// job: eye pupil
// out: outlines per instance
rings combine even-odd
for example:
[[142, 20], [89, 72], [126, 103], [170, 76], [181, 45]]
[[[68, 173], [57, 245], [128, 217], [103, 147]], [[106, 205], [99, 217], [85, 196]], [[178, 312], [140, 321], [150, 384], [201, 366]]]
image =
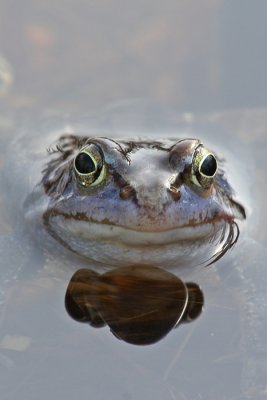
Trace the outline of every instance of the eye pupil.
[[208, 154], [202, 163], [200, 169], [200, 173], [204, 175], [209, 177], [213, 177], [216, 172], [217, 168], [217, 162], [215, 158], [212, 154]]
[[88, 174], [94, 172], [96, 169], [96, 167], [91, 157], [86, 153], [79, 153], [75, 160], [75, 166], [78, 172], [82, 174]]

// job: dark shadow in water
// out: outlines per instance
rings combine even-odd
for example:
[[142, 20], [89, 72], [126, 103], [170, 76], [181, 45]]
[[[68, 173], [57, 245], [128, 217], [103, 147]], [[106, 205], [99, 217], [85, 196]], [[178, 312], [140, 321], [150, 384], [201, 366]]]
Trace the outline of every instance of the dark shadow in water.
[[89, 269], [80, 269], [73, 276], [66, 291], [65, 304], [68, 313], [75, 321], [88, 323], [95, 328], [108, 325], [112, 333], [120, 339], [132, 344], [141, 345], [151, 344], [160, 340], [181, 323], [185, 323], [193, 321], [201, 314], [204, 302], [204, 296], [198, 285], [190, 282], [186, 283], [171, 273], [157, 267], [145, 266], [130, 266], [116, 269], [101, 275]]

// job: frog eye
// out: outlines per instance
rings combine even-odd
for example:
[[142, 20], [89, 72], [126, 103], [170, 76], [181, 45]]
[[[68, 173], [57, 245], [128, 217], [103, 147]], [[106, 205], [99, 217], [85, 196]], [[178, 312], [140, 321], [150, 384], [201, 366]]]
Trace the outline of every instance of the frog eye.
[[105, 172], [106, 170], [104, 161], [104, 157], [100, 147], [94, 144], [89, 144], [82, 148], [74, 160], [74, 167], [75, 175], [78, 181], [78, 183], [85, 187], [93, 186], [101, 182], [105, 177]]
[[203, 145], [199, 145], [195, 150], [192, 162], [192, 172], [191, 179], [193, 183], [200, 187], [204, 189], [209, 189], [213, 183], [213, 179], [216, 173], [217, 169], [217, 162], [215, 156], [207, 149]]

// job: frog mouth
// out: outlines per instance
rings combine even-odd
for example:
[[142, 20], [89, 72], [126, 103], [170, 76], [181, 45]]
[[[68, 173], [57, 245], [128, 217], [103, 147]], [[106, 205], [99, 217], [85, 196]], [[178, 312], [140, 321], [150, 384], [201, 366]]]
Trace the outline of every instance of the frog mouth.
[[[79, 255], [91, 260], [111, 265], [116, 265], [120, 262], [129, 263], [129, 260], [141, 261], [159, 263], [166, 257], [168, 263], [170, 258], [175, 258], [175, 262], [185, 252], [189, 258], [194, 253], [196, 258], [201, 248], [207, 250], [202, 250], [206, 256], [205, 260], [199, 264], [210, 264], [216, 261], [220, 258], [237, 242], [239, 235], [239, 229], [237, 224], [234, 220], [224, 219], [217, 219], [212, 221], [192, 225], [182, 226], [162, 231], [143, 231], [120, 226], [92, 221], [78, 220], [76, 218], [68, 216], [66, 219], [64, 215], [57, 213], [52, 214], [47, 213], [44, 219], [45, 226], [49, 234], [66, 248]], [[209, 254], [208, 248], [213, 249], [212, 253]]]
[[77, 224], [77, 222], [73, 220], [69, 220], [67, 223], [67, 229], [81, 238], [109, 242], [111, 241], [128, 245], [136, 246], [161, 245], [159, 244], [173, 243], [178, 241], [195, 240], [202, 239], [215, 233], [222, 228], [223, 224], [218, 224], [211, 223], [201, 224], [194, 226], [188, 226], [180, 227], [163, 231], [144, 231], [118, 226], [92, 222], [88, 223], [81, 221]]
[[164, 245], [172, 244], [177, 242], [196, 241], [211, 239], [218, 236], [218, 232], [222, 232], [226, 230], [226, 226], [232, 226], [233, 221], [222, 219], [215, 219], [208, 221], [180, 226], [163, 230], [149, 229], [145, 230], [116, 225], [106, 222], [98, 222], [90, 220], [79, 219], [61, 214], [54, 214], [45, 219], [45, 223], [46, 227], [51, 234], [60, 238], [65, 236], [76, 237], [79, 241], [84, 242], [88, 241], [116, 243], [118, 246], [141, 247]]

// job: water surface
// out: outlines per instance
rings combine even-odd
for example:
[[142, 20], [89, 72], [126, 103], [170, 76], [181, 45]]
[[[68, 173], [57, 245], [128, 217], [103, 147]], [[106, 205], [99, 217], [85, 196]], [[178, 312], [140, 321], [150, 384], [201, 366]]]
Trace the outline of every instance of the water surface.
[[[237, 1], [231, 5], [227, 1], [175, 2], [136, 2], [134, 7], [128, 2], [58, 1], [44, 4], [28, 1], [19, 4], [2, 0], [0, 4], [0, 38], [1, 52], [8, 63], [8, 74], [1, 75], [6, 87], [1, 93], [1, 121], [2, 165], [8, 156], [5, 150], [11, 136], [15, 137], [27, 119], [34, 128], [39, 119], [53, 121], [53, 115], [75, 115], [74, 120], [85, 121], [91, 131], [108, 131], [118, 135], [187, 135], [199, 137], [226, 160], [227, 172], [248, 212], [247, 222], [241, 228], [241, 238], [236, 248], [213, 266], [190, 272], [190, 278], [200, 285], [205, 295], [205, 307], [202, 314], [194, 323], [180, 326], [157, 344], [145, 347], [131, 346], [115, 338], [107, 328], [93, 329], [69, 319], [64, 306], [65, 290], [74, 271], [84, 265], [74, 258], [69, 263], [73, 267], [64, 269], [64, 260], [43, 254], [37, 247], [33, 252], [23, 236], [9, 237], [23, 227], [11, 223], [4, 200], [8, 192], [1, 196], [1, 293], [0, 374], [1, 400], [30, 399], [72, 399], [78, 395], [80, 399], [94, 398], [135, 399], [225, 399], [266, 398], [267, 350], [265, 335], [267, 326], [266, 283], [266, 183], [267, 125], [266, 71], [267, 57], [264, 43], [266, 3], [262, 0], [253, 3]], [[20, 261], [20, 274], [11, 268]], [[137, 97], [147, 100], [131, 100]]]

